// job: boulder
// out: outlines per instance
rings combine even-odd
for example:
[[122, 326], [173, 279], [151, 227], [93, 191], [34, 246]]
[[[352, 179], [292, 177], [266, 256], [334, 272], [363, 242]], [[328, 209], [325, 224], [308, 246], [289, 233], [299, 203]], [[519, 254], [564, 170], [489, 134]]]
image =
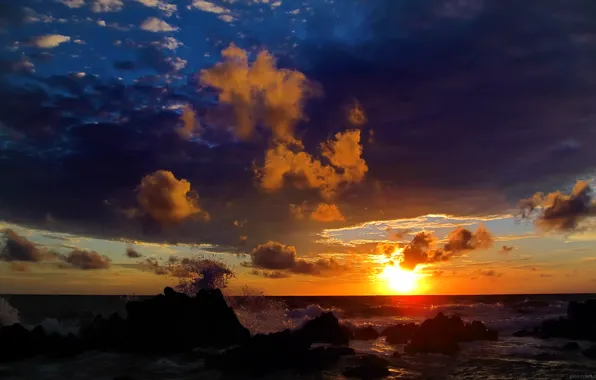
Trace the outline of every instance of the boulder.
[[583, 351], [582, 354], [586, 357], [593, 360], [596, 360], [596, 345], [594, 345], [589, 348]]
[[584, 303], [573, 301], [569, 302], [567, 310], [567, 316], [554, 319], [546, 319], [538, 326], [531, 331], [525, 330], [518, 332], [513, 335], [520, 336], [533, 336], [545, 339], [550, 338], [562, 338], [580, 340], [596, 341], [596, 300], [588, 300]]
[[581, 349], [581, 348], [577, 342], [569, 342], [562, 346], [561, 349], [567, 351], [577, 351]]
[[356, 328], [352, 330], [352, 339], [357, 340], [367, 341], [371, 340], [375, 340], [379, 337], [379, 333], [378, 332], [374, 327], [370, 326], [364, 326], [362, 327]]
[[24, 359], [32, 356], [36, 353], [32, 337], [29, 331], [19, 323], [17, 323], [12, 325], [6, 326], [0, 328], [0, 362]]
[[459, 316], [446, 317], [443, 313], [439, 313], [435, 318], [425, 320], [416, 331], [409, 343], [405, 346], [404, 351], [409, 354], [422, 353], [439, 353], [449, 355], [455, 354], [459, 349], [459, 342], [466, 342], [480, 340], [498, 340], [498, 332], [487, 328], [481, 321], [475, 321], [466, 325]]
[[337, 345], [348, 345], [351, 337], [351, 331], [347, 327], [340, 325], [338, 319], [334, 316], [332, 312], [326, 312], [317, 317], [306, 322], [301, 328], [297, 330], [297, 334], [301, 335], [305, 340], [311, 343], [327, 343]]

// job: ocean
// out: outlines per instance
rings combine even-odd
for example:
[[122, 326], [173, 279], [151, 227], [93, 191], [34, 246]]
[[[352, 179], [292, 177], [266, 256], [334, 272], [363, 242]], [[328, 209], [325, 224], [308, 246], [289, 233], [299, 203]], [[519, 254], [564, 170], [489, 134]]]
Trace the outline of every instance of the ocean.
[[[459, 315], [465, 320], [482, 320], [487, 326], [499, 330], [499, 340], [476, 342], [462, 344], [462, 350], [454, 357], [435, 354], [403, 355], [403, 345], [388, 345], [383, 338], [372, 341], [352, 341], [351, 345], [358, 353], [379, 355], [390, 361], [390, 379], [596, 379], [596, 361], [587, 359], [579, 352], [568, 352], [560, 348], [570, 340], [558, 339], [543, 340], [531, 337], [513, 337], [513, 333], [523, 328], [538, 325], [543, 319], [565, 315], [568, 302], [595, 299], [596, 295], [582, 294], [559, 295], [426, 296], [315, 297], [227, 297], [228, 302], [235, 308], [241, 322], [253, 332], [270, 332], [299, 327], [304, 321], [331, 310], [342, 323], [351, 326], [373, 325], [378, 330], [395, 323], [420, 322], [441, 312], [447, 315]], [[83, 379], [111, 380], [123, 375], [136, 380], [215, 379], [226, 378], [217, 372], [205, 370], [201, 358], [190, 353], [167, 356], [149, 356], [103, 352], [87, 352], [73, 358], [57, 360], [39, 357], [18, 362], [0, 364], [0, 380], [54, 380]], [[125, 317], [126, 297], [110, 296], [3, 295], [12, 307], [0, 303], [0, 318], [6, 322], [19, 321], [28, 328], [42, 323], [45, 329], [63, 334], [75, 333], [80, 325], [97, 314], [108, 316], [115, 311]], [[349, 362], [348, 357], [335, 368], [315, 375], [306, 376], [288, 372], [271, 375], [267, 379], [343, 379], [342, 371]], [[580, 346], [585, 349], [592, 344], [579, 341]]]

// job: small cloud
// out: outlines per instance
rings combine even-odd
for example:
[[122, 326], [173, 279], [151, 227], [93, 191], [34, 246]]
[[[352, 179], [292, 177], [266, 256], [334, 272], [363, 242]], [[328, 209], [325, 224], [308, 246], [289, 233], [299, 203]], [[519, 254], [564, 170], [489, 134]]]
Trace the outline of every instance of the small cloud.
[[298, 204], [290, 204], [290, 213], [294, 220], [302, 220], [304, 219], [303, 206]]
[[233, 224], [236, 227], [240, 227], [238, 228], [244, 227], [245, 224], [246, 226], [247, 220], [241, 220], [243, 221], [235, 220]]
[[190, 217], [200, 215], [204, 220], [209, 220], [209, 214], [201, 210], [198, 203], [198, 194], [195, 192], [191, 193], [191, 186], [189, 182], [184, 179], [177, 180], [171, 171], [159, 170], [144, 177], [139, 187], [138, 201], [142, 209], [156, 221], [164, 225], [170, 225], [179, 223]]
[[85, 1], [83, 0], [58, 0], [56, 1], [70, 8], [79, 8], [85, 5]]
[[173, 37], [164, 37], [164, 38], [158, 41], [154, 41], [153, 40], [152, 45], [158, 46], [159, 48], [171, 50], [175, 50], [182, 46], [184, 46], [184, 44]]
[[229, 10], [220, 6], [216, 5], [211, 2], [202, 0], [195, 0], [192, 2], [192, 6], [197, 9], [207, 12], [217, 14], [224, 14], [229, 12]]
[[166, 17], [171, 17], [177, 10], [177, 6], [174, 4], [170, 4], [165, 0], [135, 0], [138, 2], [148, 7], [155, 8], [156, 8], [163, 12]]
[[130, 258], [138, 258], [143, 256], [137, 251], [133, 248], [127, 248], [126, 252], [126, 256]]
[[334, 204], [320, 203], [315, 210], [311, 215], [311, 220], [323, 222], [346, 221], [338, 207]]
[[249, 273], [252, 275], [263, 277], [271, 279], [279, 279], [291, 277], [289, 274], [279, 271], [266, 271], [262, 270], [252, 269]]
[[473, 273], [480, 276], [489, 277], [502, 277], [503, 273], [499, 273], [494, 270], [477, 270], [473, 272]]
[[33, 38], [31, 42], [35, 47], [42, 48], [54, 48], [61, 44], [69, 41], [71, 37], [67, 36], [54, 34], [52, 35], [44, 35]]
[[6, 229], [4, 232], [4, 246], [0, 252], [0, 260], [5, 261], [14, 261], [37, 262], [44, 260], [44, 254], [38, 247], [38, 246], [24, 237], [19, 235], [11, 229]]
[[141, 25], [140, 28], [143, 30], [151, 32], [168, 32], [177, 31], [178, 27], [171, 26], [166, 22], [154, 17], [147, 18]]
[[11, 270], [17, 272], [29, 272], [29, 267], [27, 263], [23, 262], [16, 262], [16, 261], [11, 263]]
[[189, 140], [199, 131], [200, 127], [199, 120], [194, 110], [187, 104], [182, 111], [181, 119], [183, 126], [176, 130], [178, 134], [182, 139]]
[[79, 249], [75, 249], [68, 254], [62, 257], [62, 261], [69, 264], [73, 267], [84, 270], [107, 269], [110, 265], [110, 259], [106, 256], [98, 253], [94, 251], [88, 251]]
[[500, 253], [504, 253], [505, 254], [510, 252], [514, 250], [514, 247], [512, 246], [503, 245], [500, 250]]
[[82, 40], [78, 39], [77, 39], [73, 41], [74, 43], [84, 45], [86, 44], [86, 42]]
[[354, 101], [352, 105], [349, 108], [347, 112], [347, 118], [350, 123], [351, 124], [359, 127], [367, 123], [367, 118], [363, 107], [358, 101]]
[[112, 12], [118, 12], [123, 9], [124, 3], [120, 0], [94, 0], [91, 4], [91, 11], [95, 13]]

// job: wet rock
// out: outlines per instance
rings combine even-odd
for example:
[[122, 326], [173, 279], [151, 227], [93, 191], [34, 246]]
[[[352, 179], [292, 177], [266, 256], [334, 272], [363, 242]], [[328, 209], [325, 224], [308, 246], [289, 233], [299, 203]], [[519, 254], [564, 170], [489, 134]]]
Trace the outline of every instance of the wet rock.
[[560, 317], [556, 319], [549, 319], [545, 320], [531, 332], [525, 331], [528, 335], [539, 337], [544, 339], [551, 338], [564, 338], [578, 340], [583, 340], [596, 341], [596, 300], [589, 300], [584, 303], [573, 301], [568, 304], [567, 313], [567, 317]]
[[297, 332], [300, 335], [307, 341], [314, 343], [328, 343], [336, 345], [347, 345], [351, 337], [351, 333], [347, 327], [340, 325], [338, 319], [330, 312], [326, 312], [315, 318], [306, 322]]
[[562, 350], [569, 351], [577, 351], [581, 349], [581, 348], [577, 342], [569, 342], [562, 346]]
[[425, 320], [416, 331], [409, 343], [405, 346], [404, 351], [409, 354], [422, 353], [439, 353], [449, 355], [455, 354], [459, 349], [459, 342], [466, 342], [480, 340], [498, 340], [498, 334], [495, 330], [488, 329], [481, 321], [475, 321], [466, 325], [459, 316], [446, 317], [443, 313], [439, 313], [435, 318]]
[[36, 352], [33, 344], [33, 340], [28, 330], [19, 323], [7, 326], [5, 326], [0, 328], [0, 362], [24, 359], [33, 356]]
[[352, 339], [357, 340], [367, 341], [371, 340], [375, 340], [379, 337], [379, 333], [378, 332], [374, 327], [370, 326], [366, 326], [362, 327], [356, 328], [352, 330]]
[[343, 373], [344, 376], [348, 378], [369, 379], [376, 379], [383, 378], [389, 375], [390, 373], [388, 369], [389, 362], [382, 358], [372, 355], [366, 355], [360, 359], [359, 365], [346, 369]]
[[380, 335], [386, 337], [386, 341], [390, 344], [404, 344], [408, 342], [413, 337], [419, 326], [413, 323], [407, 324], [399, 324], [387, 327], [382, 331]]

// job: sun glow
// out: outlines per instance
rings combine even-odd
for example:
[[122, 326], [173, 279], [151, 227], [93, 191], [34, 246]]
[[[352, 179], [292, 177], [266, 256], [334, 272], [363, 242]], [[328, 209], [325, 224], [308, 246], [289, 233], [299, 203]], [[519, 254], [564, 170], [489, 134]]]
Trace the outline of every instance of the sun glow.
[[419, 275], [412, 271], [405, 270], [396, 265], [387, 265], [380, 274], [380, 278], [386, 282], [388, 288], [399, 293], [410, 293], [417, 289], [418, 285]]

